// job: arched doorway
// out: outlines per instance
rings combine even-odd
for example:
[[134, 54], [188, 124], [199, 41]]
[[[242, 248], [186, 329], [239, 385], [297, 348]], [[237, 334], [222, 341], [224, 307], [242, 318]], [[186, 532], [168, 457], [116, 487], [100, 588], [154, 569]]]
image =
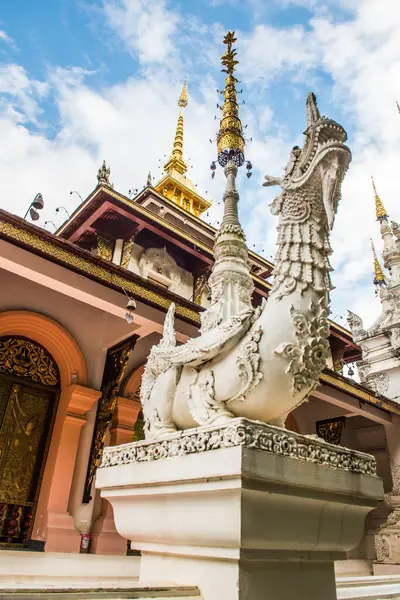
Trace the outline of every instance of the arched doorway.
[[25, 546], [31, 533], [44, 468], [58, 402], [60, 387], [60, 376], [57, 364], [45, 348], [36, 342], [21, 336], [0, 336], [0, 545]]

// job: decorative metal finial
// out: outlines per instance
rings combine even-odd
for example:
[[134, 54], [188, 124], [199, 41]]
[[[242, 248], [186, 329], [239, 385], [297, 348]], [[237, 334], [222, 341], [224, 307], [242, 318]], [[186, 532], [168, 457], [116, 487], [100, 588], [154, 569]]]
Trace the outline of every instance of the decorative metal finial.
[[386, 285], [386, 282], [384, 274], [376, 253], [374, 245], [372, 238], [371, 239], [370, 238], [373, 255], [374, 263], [374, 278], [373, 282], [375, 286], [380, 286]]
[[188, 169], [187, 165], [183, 158], [183, 143], [184, 125], [183, 110], [187, 105], [188, 101], [187, 90], [187, 84], [185, 80], [178, 102], [180, 109], [176, 131], [174, 140], [172, 153], [166, 164], [164, 166], [164, 170], [166, 173], [170, 173], [174, 170], [183, 175]]
[[237, 100], [237, 93], [236, 86], [237, 80], [234, 74], [238, 61], [236, 60], [237, 50], [231, 47], [237, 40], [233, 31], [228, 31], [223, 41], [227, 48], [221, 59], [223, 67], [222, 71], [226, 73], [224, 93], [224, 102], [222, 108], [222, 116], [220, 124], [220, 128], [217, 136], [218, 162], [223, 168], [230, 160], [238, 167], [242, 166], [245, 160], [244, 155], [244, 149], [245, 143], [242, 124], [239, 115], [239, 108]]
[[371, 179], [374, 192], [375, 196], [376, 217], [379, 222], [382, 223], [382, 221], [388, 221], [388, 215], [384, 206], [378, 194], [373, 177], [371, 175]]
[[184, 83], [179, 100], [178, 101], [178, 106], [182, 108], [186, 107], [188, 103], [187, 87], [187, 83], [185, 78]]
[[99, 168], [97, 176], [99, 186], [100, 185], [104, 185], [112, 188], [112, 184], [110, 182], [110, 175], [111, 171], [109, 166], [108, 168], [104, 159], [101, 168]]
[[146, 182], [147, 187], [151, 187], [152, 185], [152, 178], [150, 170], [148, 173], [147, 180], [147, 184]]
[[396, 101], [397, 108], [399, 113], [400, 113], [400, 105], [398, 101]]

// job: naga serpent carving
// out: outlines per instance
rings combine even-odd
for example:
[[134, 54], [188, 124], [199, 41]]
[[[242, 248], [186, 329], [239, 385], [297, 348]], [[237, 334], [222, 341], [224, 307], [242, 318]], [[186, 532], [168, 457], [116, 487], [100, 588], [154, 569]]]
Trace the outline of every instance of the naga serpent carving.
[[[331, 287], [329, 256], [331, 252], [329, 238], [340, 198], [340, 187], [351, 158], [345, 130], [336, 122], [320, 115], [314, 94], [310, 93], [306, 102], [307, 124], [303, 148], [294, 147], [282, 179], [266, 176], [264, 186], [279, 185], [282, 191], [271, 205], [271, 212], [279, 217], [273, 288], [267, 302], [259, 309], [254, 309], [248, 299], [252, 292], [246, 264], [247, 250], [240, 224], [235, 225], [224, 223], [217, 235], [218, 250], [211, 280], [212, 302], [204, 317], [201, 335], [180, 346], [176, 346], [173, 324], [173, 305], [167, 313], [163, 339], [150, 353], [142, 381], [141, 394], [147, 439], [160, 439], [172, 431], [222, 422], [240, 416], [282, 426], [288, 413], [305, 400], [317, 384], [329, 352], [328, 304]], [[239, 197], [235, 187], [236, 166], [230, 160], [224, 168], [228, 183], [223, 201]], [[232, 305], [233, 300], [237, 301], [235, 311], [227, 312], [226, 307]], [[227, 295], [234, 285], [238, 286], [227, 300]], [[218, 239], [227, 238], [224, 246]]]

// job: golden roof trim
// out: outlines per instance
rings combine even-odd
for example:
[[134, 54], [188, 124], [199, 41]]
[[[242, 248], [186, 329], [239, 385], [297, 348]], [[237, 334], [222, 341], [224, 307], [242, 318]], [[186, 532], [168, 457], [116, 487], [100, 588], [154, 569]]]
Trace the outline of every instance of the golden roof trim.
[[328, 323], [332, 326], [336, 328], [346, 334], [353, 340], [353, 336], [350, 330], [348, 329], [347, 329], [334, 321], [328, 318]]
[[400, 407], [393, 403], [388, 399], [377, 398], [371, 391], [371, 393], [364, 389], [362, 389], [338, 377], [332, 375], [325, 370], [320, 377], [320, 382], [329, 384], [339, 389], [349, 393], [349, 394], [369, 403], [388, 412], [400, 415]]
[[[118, 286], [133, 294], [137, 293], [137, 297], [148, 301], [166, 310], [169, 308], [170, 301], [143, 286], [143, 287], [120, 274], [112, 274], [109, 267], [102, 266], [87, 258], [80, 257], [71, 250], [65, 248], [61, 248], [56, 244], [44, 239], [38, 234], [27, 231], [16, 225], [5, 221], [0, 218], [0, 234], [2, 233], [13, 240], [19, 241], [28, 246], [40, 251], [44, 254], [54, 257], [58, 254], [60, 262], [64, 262], [67, 266], [74, 266], [84, 272], [95, 276], [107, 283]], [[183, 317], [198, 325], [200, 324], [200, 319], [199, 312], [179, 304], [179, 301], [175, 300], [176, 306], [176, 314]], [[329, 320], [330, 325], [344, 332], [351, 337], [352, 337], [350, 332], [333, 321]], [[269, 288], [272, 286], [265, 281], [253, 274], [252, 277], [258, 282]], [[71, 243], [61, 238], [54, 236], [58, 243]], [[72, 256], [76, 260], [68, 260]], [[108, 188], [106, 192], [111, 192]], [[57, 248], [57, 252], [53, 251]], [[142, 294], [140, 290], [144, 290]]]
[[[213, 252], [212, 247], [208, 246], [199, 240], [186, 233], [180, 228], [171, 224], [163, 218], [158, 216], [141, 205], [132, 201], [121, 194], [107, 187], [101, 188], [99, 187], [93, 194], [90, 200], [91, 200], [102, 190], [116, 199], [127, 205], [145, 216], [149, 217], [159, 224], [167, 229], [176, 233], [194, 245], [208, 253], [209, 255], [213, 256]], [[269, 289], [272, 287], [269, 283], [253, 274], [251, 275], [253, 279]], [[165, 199], [165, 197], [161, 195], [161, 198]], [[185, 210], [184, 214], [187, 214]]]
[[[164, 296], [159, 294], [143, 285], [128, 278], [117, 272], [113, 272], [115, 268], [111, 265], [107, 268], [96, 261], [91, 261], [89, 257], [85, 258], [66, 248], [62, 248], [57, 244], [45, 239], [37, 234], [18, 227], [17, 225], [0, 219], [0, 234], [27, 245], [43, 254], [53, 258], [69, 267], [72, 267], [118, 288], [124, 289], [138, 299], [160, 307], [166, 311], [170, 305], [172, 301]], [[189, 320], [197, 325], [200, 325], [200, 319], [199, 312], [183, 305], [179, 304], [179, 300], [174, 299], [176, 306], [176, 314], [181, 317]], [[65, 242], [60, 240], [59, 243]]]
[[[135, 198], [135, 200], [129, 199], [123, 195], [105, 186], [97, 186], [84, 201], [74, 212], [71, 216], [55, 233], [58, 237], [65, 229], [79, 214], [96, 195], [102, 191], [109, 194], [111, 190], [118, 196], [114, 196], [139, 212], [140, 212], [139, 207], [143, 208], [142, 213], [155, 219], [157, 216], [137, 202], [136, 199], [149, 192], [148, 188], [144, 188]], [[215, 234], [217, 230], [213, 226], [191, 213], [189, 213], [179, 206], [161, 194], [153, 187], [150, 192], [163, 200], [182, 213], [187, 219], [188, 215], [195, 220], [200, 224], [210, 231]], [[249, 249], [248, 250], [249, 256], [257, 260], [272, 270], [274, 266], [272, 263], [260, 255]], [[163, 224], [169, 229], [169, 224], [164, 219]], [[212, 247], [206, 247], [210, 250]], [[183, 230], [179, 229], [179, 233]]]

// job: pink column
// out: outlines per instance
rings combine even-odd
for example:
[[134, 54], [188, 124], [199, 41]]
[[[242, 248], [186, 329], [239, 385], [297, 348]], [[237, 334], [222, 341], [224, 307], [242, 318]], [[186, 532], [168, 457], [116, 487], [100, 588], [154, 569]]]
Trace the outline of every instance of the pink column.
[[68, 386], [66, 391], [69, 395], [68, 407], [62, 430], [59, 448], [56, 458], [53, 478], [52, 480], [47, 509], [47, 532], [46, 551], [79, 552], [80, 542], [80, 534], [75, 530], [73, 517], [67, 511], [70, 490], [81, 430], [86, 421], [86, 414], [101, 395], [100, 391], [77, 385]]
[[[127, 548], [127, 540], [121, 537], [117, 532], [115, 528], [112, 505], [106, 500], [102, 499], [101, 502], [100, 514], [94, 524], [92, 532], [91, 553], [125, 555]], [[133, 431], [141, 406], [140, 402], [121, 397], [119, 397], [116, 410], [113, 416], [110, 432], [110, 445], [118, 445], [131, 442], [133, 437]]]

